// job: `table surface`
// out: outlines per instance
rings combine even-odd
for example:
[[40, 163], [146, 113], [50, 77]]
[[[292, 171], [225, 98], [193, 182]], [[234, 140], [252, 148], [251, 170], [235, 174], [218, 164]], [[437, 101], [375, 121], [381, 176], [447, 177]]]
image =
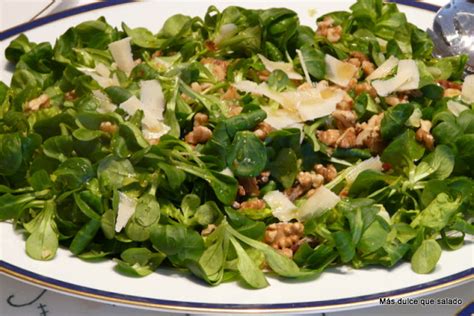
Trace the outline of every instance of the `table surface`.
[[[47, 316], [52, 315], [68, 315], [72, 316], [87, 315], [117, 316], [128, 315], [154, 315], [158, 316], [175, 315], [170, 313], [140, 310], [103, 303], [90, 301], [65, 295], [24, 283], [0, 274], [0, 315], [10, 316], [29, 315]], [[309, 314], [314, 316], [321, 315], [333, 316], [408, 315], [474, 315], [474, 282], [461, 285], [422, 297], [418, 301], [422, 298], [427, 302], [431, 299], [446, 298], [462, 300], [462, 304], [450, 305], [428, 305], [430, 304], [379, 306], [350, 311], [320, 314]], [[43, 0], [0, 0], [0, 31], [5, 30], [21, 23], [79, 5], [96, 2], [92, 0], [71, 0], [65, 1]], [[447, 0], [431, 0], [426, 2], [441, 5], [445, 4]]]

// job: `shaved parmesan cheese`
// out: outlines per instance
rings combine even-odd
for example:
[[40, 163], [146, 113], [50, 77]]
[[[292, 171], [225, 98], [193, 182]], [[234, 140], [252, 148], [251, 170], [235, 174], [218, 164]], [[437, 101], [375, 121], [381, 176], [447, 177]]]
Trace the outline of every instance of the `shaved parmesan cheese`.
[[447, 107], [450, 112], [455, 116], [457, 117], [461, 113], [466, 110], [469, 110], [469, 107], [465, 105], [455, 101], [451, 100], [450, 99], [447, 103]]
[[162, 122], [157, 120], [152, 119], [148, 119], [145, 117], [142, 122], [142, 131], [145, 139], [149, 141], [155, 140], [159, 140], [162, 136], [166, 134], [170, 131], [170, 127]]
[[465, 77], [462, 89], [462, 93], [461, 95], [463, 100], [468, 103], [474, 103], [474, 75], [470, 75]]
[[409, 77], [409, 80], [407, 81], [399, 87], [397, 91], [403, 91], [417, 89], [419, 85], [420, 77], [420, 75], [418, 67], [415, 61], [413, 60], [400, 60], [399, 62], [398, 69], [398, 73], [401, 73], [401, 76], [405, 76]]
[[301, 64], [305, 77], [307, 83], [312, 84], [311, 78], [305, 62], [304, 57], [302, 53], [299, 49], [296, 49], [296, 52], [300, 60]]
[[141, 88], [140, 92], [141, 96], [141, 100], [133, 96], [124, 102], [120, 104], [120, 108], [127, 112], [130, 116], [135, 114], [137, 110], [142, 110], [144, 115], [142, 122], [142, 131], [145, 138], [149, 141], [158, 140], [162, 136], [166, 134], [170, 131], [170, 127], [163, 123], [163, 115], [165, 108], [165, 98], [161, 86], [157, 80], [149, 80], [147, 81], [141, 81]]
[[323, 215], [326, 211], [333, 208], [340, 200], [339, 196], [334, 193], [330, 190], [324, 186], [320, 186], [316, 191], [300, 208], [296, 218], [300, 221], [304, 221], [312, 217], [319, 216]]
[[[81, 67], [77, 69], [79, 70], [85, 74], [90, 76], [103, 88], [105, 88], [116, 85], [120, 85], [118, 81], [115, 77], [111, 78], [107, 76], [102, 75], [102, 74], [106, 74], [105, 70], [101, 67], [93, 69], [91, 68]], [[110, 76], [110, 72], [109, 70], [109, 74]]]
[[227, 176], [234, 177], [234, 175], [230, 168], [226, 167], [226, 168], [219, 172], [222, 174]]
[[111, 54], [119, 69], [123, 71], [129, 75], [135, 65], [133, 58], [132, 51], [130, 43], [131, 41], [131, 37], [128, 37], [121, 40], [110, 43], [108, 47]]
[[272, 214], [281, 221], [286, 222], [291, 220], [297, 217], [297, 207], [290, 201], [288, 197], [281, 192], [277, 190], [273, 191], [267, 193], [262, 199], [268, 204], [272, 211]]
[[370, 170], [381, 171], [383, 170], [382, 165], [382, 163], [379, 156], [376, 156], [363, 161], [354, 166], [348, 173], [345, 178], [348, 184], [352, 184], [356, 179], [360, 173], [366, 170]]
[[385, 207], [381, 204], [377, 204], [374, 206], [378, 206], [380, 209], [377, 215], [384, 219], [389, 225], [392, 225], [391, 218], [390, 219], [390, 214], [386, 211]]
[[125, 112], [131, 116], [134, 115], [137, 110], [143, 110], [143, 106], [141, 101], [135, 96], [133, 96], [131, 97], [119, 105], [119, 107], [125, 111]]
[[286, 128], [299, 123], [301, 119], [300, 118], [297, 113], [293, 113], [282, 109], [278, 109], [276, 110], [272, 108], [267, 106], [261, 108], [267, 113], [267, 117], [264, 121], [273, 127], [273, 128], [278, 130], [281, 129]]
[[163, 120], [163, 113], [165, 109], [165, 99], [160, 83], [156, 80], [148, 80], [142, 81], [140, 83], [141, 90], [140, 91], [140, 99], [143, 104], [143, 110], [146, 116], [150, 116], [151, 118], [159, 120]]
[[265, 96], [275, 101], [284, 106], [288, 103], [287, 102], [282, 94], [274, 91], [270, 89], [266, 83], [258, 84], [252, 81], [246, 80], [237, 82], [232, 85], [240, 91], [261, 95]]
[[343, 90], [336, 88], [327, 86], [327, 83], [321, 82], [315, 87], [303, 90], [297, 91], [276, 92], [271, 90], [266, 83], [258, 84], [247, 80], [234, 83], [234, 87], [241, 91], [253, 93], [266, 96], [271, 99], [279, 103], [284, 108], [275, 110], [268, 107], [263, 107], [267, 114], [266, 122], [276, 129], [284, 128], [294, 124], [326, 116], [330, 114], [336, 109], [336, 105], [343, 100], [345, 93]]
[[124, 193], [118, 191], [119, 197], [118, 209], [115, 227], [115, 232], [119, 232], [125, 227], [129, 220], [133, 215], [137, 204], [136, 200], [129, 197]]
[[109, 78], [111, 73], [108, 67], [105, 65], [101, 63], [98, 63], [95, 68], [95, 71], [101, 76]]
[[218, 45], [220, 43], [225, 39], [231, 37], [236, 32], [238, 28], [235, 24], [231, 23], [227, 24], [225, 24], [220, 27], [219, 32], [215, 38], [214, 41], [214, 43]]
[[399, 61], [396, 57], [392, 56], [391, 55], [389, 59], [388, 59], [366, 78], [367, 81], [371, 81], [377, 79], [383, 78], [389, 75], [392, 70], [397, 66]]
[[246, 80], [241, 80], [243, 81], [236, 82], [232, 85], [237, 89], [248, 93], [252, 93], [262, 95], [266, 95], [271, 91], [268, 87], [266, 83], [257, 84], [257, 83], [252, 81]]
[[339, 89], [328, 88], [323, 90], [318, 90], [319, 93], [319, 97], [310, 98], [301, 100], [298, 105], [298, 111], [303, 121], [311, 120], [329, 115], [336, 110], [336, 105], [343, 100], [345, 93], [344, 91]]
[[420, 77], [418, 68], [414, 60], [400, 60], [398, 64], [398, 69], [397, 73], [394, 77], [387, 80], [373, 80], [372, 85], [380, 96], [387, 96], [393, 92], [417, 89], [419, 84]]
[[264, 65], [266, 69], [270, 72], [272, 72], [275, 70], [280, 70], [286, 73], [289, 79], [298, 80], [302, 80], [303, 78], [300, 74], [295, 71], [292, 64], [291, 63], [277, 62], [271, 61], [264, 56], [260, 54], [258, 54], [258, 56]]
[[382, 51], [382, 52], [386, 52], [386, 48], [388, 43], [389, 42], [385, 40], [377, 37], [376, 39], [378, 43], [379, 44]]
[[94, 73], [90, 73], [89, 75], [103, 88], [106, 88], [111, 86], [118, 85], [118, 82], [114, 81], [112, 78], [108, 78], [98, 75]]
[[279, 130], [280, 129], [287, 128], [298, 124], [301, 120], [298, 114], [296, 113], [281, 109], [276, 110], [270, 107], [261, 107], [267, 113], [267, 117], [264, 121], [275, 129]]
[[325, 56], [326, 70], [326, 78], [332, 82], [338, 85], [343, 87], [347, 87], [351, 80], [357, 72], [357, 67], [347, 62], [341, 61], [334, 57], [330, 55], [326, 54]]

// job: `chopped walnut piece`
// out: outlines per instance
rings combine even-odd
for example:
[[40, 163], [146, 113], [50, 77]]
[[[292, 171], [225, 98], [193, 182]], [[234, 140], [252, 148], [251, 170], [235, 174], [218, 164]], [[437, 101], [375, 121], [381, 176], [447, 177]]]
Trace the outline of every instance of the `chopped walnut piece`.
[[334, 21], [333, 19], [329, 17], [325, 17], [323, 20], [317, 23], [318, 28], [317, 29], [316, 34], [320, 35], [327, 38], [330, 42], [338, 42], [341, 37], [342, 31], [342, 27], [339, 25], [335, 26], [333, 25]]
[[355, 147], [356, 141], [356, 135], [355, 130], [352, 126], [343, 132], [339, 130], [335, 129], [330, 129], [323, 131], [317, 131], [317, 136], [320, 141], [329, 146], [333, 147], [350, 148]]
[[185, 142], [189, 144], [194, 145], [207, 142], [212, 136], [212, 131], [208, 128], [204, 126], [195, 126], [192, 132], [188, 133], [185, 137]]
[[325, 17], [322, 21], [318, 22], [317, 23], [317, 27], [318, 27], [316, 32], [318, 35], [327, 36], [327, 32], [328, 28], [332, 27], [334, 20], [330, 17]]
[[314, 167], [314, 169], [317, 174], [322, 176], [326, 182], [329, 182], [333, 180], [337, 175], [337, 171], [334, 165], [330, 164], [325, 167], [324, 165], [320, 164], [316, 164]]
[[258, 72], [258, 78], [263, 81], [267, 81], [271, 73], [267, 70], [265, 69]]
[[324, 177], [314, 172], [307, 172], [301, 171], [297, 176], [296, 180], [297, 180], [296, 184], [292, 187], [285, 190], [284, 193], [288, 198], [289, 200], [293, 201], [304, 194], [309, 192], [321, 186], [324, 182]]
[[199, 112], [195, 114], [193, 123], [194, 125], [194, 127], [201, 126], [207, 126], [209, 122], [209, 118], [207, 114]]
[[290, 201], [294, 201], [299, 197], [303, 195], [306, 191], [301, 185], [296, 185], [296, 186], [286, 189], [285, 189], [284, 193], [288, 198]]
[[446, 80], [439, 80], [438, 82], [443, 88], [448, 89], [456, 89], [461, 90], [462, 88], [462, 84], [453, 82]]
[[342, 27], [339, 25], [337, 25], [337, 26], [329, 28], [327, 32], [327, 36], [326, 36], [329, 42], [330, 41], [332, 43], [338, 42], [340, 40], [342, 32]]
[[358, 133], [356, 140], [356, 146], [361, 147], [367, 147], [371, 152], [376, 153], [380, 153], [383, 149], [383, 143], [380, 130], [381, 122], [383, 118], [383, 113], [379, 113], [381, 114], [374, 115], [369, 119], [367, 123], [357, 124], [356, 129]]
[[356, 87], [358, 83], [358, 79], [356, 78], [357, 72], [356, 73], [354, 77], [350, 79], [349, 84], [345, 87], [340, 87], [345, 91], [350, 91], [356, 88]]
[[227, 74], [227, 70], [229, 63], [229, 61], [221, 60], [209, 57], [205, 57], [207, 58], [203, 58], [200, 62], [205, 65], [210, 65], [211, 67], [211, 71], [215, 76], [218, 81], [224, 81], [226, 78]]
[[265, 122], [262, 122], [258, 124], [254, 133], [260, 140], [264, 140], [273, 129], [271, 125]]
[[351, 128], [346, 129], [338, 139], [336, 142], [336, 147], [345, 148], [351, 148], [356, 147], [356, 135], [355, 128], [353, 127], [349, 127]]
[[329, 130], [321, 131], [317, 131], [317, 136], [320, 141], [325, 144], [329, 146], [333, 147], [336, 145], [337, 141], [341, 135], [341, 131], [340, 131], [336, 129], [327, 129]]
[[48, 95], [47, 94], [43, 94], [38, 97], [29, 101], [26, 105], [25, 109], [23, 110], [26, 112], [35, 112], [39, 110], [44, 108], [48, 108], [50, 105], [50, 99]]
[[239, 98], [240, 97], [237, 90], [234, 86], [229, 86], [229, 87], [226, 91], [221, 97], [222, 100], [235, 100]]
[[260, 199], [251, 199], [240, 203], [240, 208], [243, 209], [253, 209], [260, 210], [265, 208], [266, 204], [264, 200]]
[[362, 63], [362, 67], [361, 67], [365, 75], [368, 76], [375, 71], [375, 66], [372, 62], [368, 61], [363, 61]]
[[385, 103], [392, 107], [397, 105], [401, 103], [401, 100], [396, 96], [391, 95], [384, 98]]
[[311, 188], [317, 188], [322, 185], [324, 181], [324, 177], [318, 174], [311, 172], [305, 172], [301, 171], [297, 176], [297, 180], [298, 182], [304, 190], [307, 190]]
[[385, 102], [389, 105], [391, 106], [395, 106], [402, 103], [407, 103], [408, 101], [408, 95], [404, 94], [400, 94], [396, 95], [391, 95], [384, 98]]
[[293, 249], [288, 248], [284, 248], [282, 249], [278, 249], [278, 253], [279, 252], [286, 257], [291, 259], [293, 257], [293, 253], [294, 253]]
[[351, 127], [355, 127], [356, 119], [357, 121], [357, 116], [355, 112], [350, 110], [337, 110], [332, 113], [332, 117], [333, 117], [339, 130], [345, 130]]
[[351, 52], [350, 56], [357, 59], [361, 62], [365, 61], [369, 61], [369, 58], [363, 53], [359, 51], [355, 51]]
[[311, 175], [309, 172], [305, 172], [301, 171], [297, 176], [297, 180], [299, 183], [303, 188], [307, 188], [311, 187], [312, 183], [311, 179]]
[[359, 68], [361, 66], [362, 62], [357, 58], [350, 58], [346, 61], [349, 63]]
[[355, 51], [351, 53], [351, 57], [346, 61], [352, 64], [358, 68], [362, 69], [365, 75], [366, 76], [370, 75], [375, 69], [375, 65], [371, 62], [370, 61], [368, 57], [364, 54], [361, 52]]
[[367, 92], [370, 96], [374, 98], [377, 96], [377, 92], [376, 91], [370, 83], [366, 82], [360, 82], [362, 83], [357, 83], [355, 86], [355, 93], [358, 95], [364, 92]]
[[347, 111], [352, 109], [353, 105], [353, 99], [346, 93], [344, 96], [343, 100], [339, 102], [336, 106], [337, 111], [338, 110]]
[[256, 177], [239, 177], [238, 180], [239, 180], [239, 184], [243, 187], [245, 191], [245, 195], [254, 196], [258, 196], [260, 192], [258, 186]]
[[216, 225], [214, 224], [208, 224], [206, 228], [204, 228], [201, 232], [201, 236], [208, 236], [213, 232], [215, 231], [216, 227]]
[[204, 83], [192, 82], [190, 88], [195, 92], [200, 93], [207, 89], [208, 89], [213, 86], [212, 85], [211, 83]]
[[274, 248], [280, 251], [284, 254], [288, 256], [293, 255], [293, 251], [295, 251], [294, 246], [299, 244], [304, 235], [304, 225], [298, 221], [294, 223], [276, 223], [269, 225], [266, 229], [264, 237], [264, 242]]
[[431, 121], [425, 120], [420, 120], [420, 127], [415, 134], [417, 141], [421, 142], [427, 148], [431, 150], [434, 148], [434, 138], [431, 134], [430, 132], [432, 125]]
[[446, 97], [455, 97], [461, 95], [461, 90], [452, 88], [448, 88], [444, 90], [444, 92], [443, 96]]
[[117, 125], [113, 124], [112, 122], [106, 121], [105, 122], [101, 122], [99, 129], [104, 132], [109, 134], [113, 134], [117, 132], [118, 128]]
[[229, 116], [232, 117], [238, 115], [242, 112], [243, 108], [243, 107], [236, 105], [231, 105], [229, 108]]
[[183, 101], [189, 104], [190, 104], [195, 101], [190, 97], [184, 93], [181, 93], [180, 97], [181, 97]]

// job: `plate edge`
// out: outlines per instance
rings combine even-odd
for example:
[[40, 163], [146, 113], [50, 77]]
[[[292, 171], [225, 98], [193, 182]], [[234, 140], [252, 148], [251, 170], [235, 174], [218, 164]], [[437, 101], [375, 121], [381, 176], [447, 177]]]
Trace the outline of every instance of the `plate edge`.
[[62, 281], [48, 277], [26, 270], [4, 261], [0, 259], [0, 273], [40, 287], [86, 299], [140, 308], [178, 312], [207, 313], [239, 313], [252, 314], [264, 312], [269, 313], [283, 313], [287, 312], [300, 313], [344, 310], [351, 308], [360, 308], [377, 304], [380, 298], [387, 297], [396, 299], [411, 296], [417, 296], [442, 290], [474, 280], [474, 268], [470, 268], [448, 276], [428, 282], [400, 289], [355, 297], [332, 300], [278, 304], [224, 304], [172, 301], [142, 297], [99, 290]]

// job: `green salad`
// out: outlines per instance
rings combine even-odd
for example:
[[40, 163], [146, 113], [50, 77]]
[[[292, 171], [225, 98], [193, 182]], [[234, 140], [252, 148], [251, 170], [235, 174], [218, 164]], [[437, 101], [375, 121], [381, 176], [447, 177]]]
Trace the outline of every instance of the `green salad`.
[[433, 44], [426, 33], [407, 21], [395, 4], [374, 0], [359, 0], [346, 11], [335, 12], [319, 17], [312, 26], [301, 25], [296, 12], [283, 8], [253, 10], [232, 6], [221, 11], [211, 5], [203, 18], [176, 14], [165, 21], [161, 30], [110, 26], [103, 17], [71, 27], [53, 43], [33, 43], [23, 34], [12, 41], [5, 51], [6, 58], [16, 66], [10, 85], [0, 82], [0, 221], [9, 221], [26, 236], [26, 254], [36, 260], [53, 260], [59, 247], [66, 248], [81, 260], [113, 260], [121, 273], [144, 277], [166, 266], [186, 271], [212, 285], [237, 280], [254, 289], [268, 286], [265, 272], [287, 278], [313, 278], [326, 269], [339, 265], [391, 267], [407, 260], [416, 274], [433, 272], [443, 251], [462, 247], [466, 235], [473, 234], [474, 188], [474, 76], [463, 77], [467, 55], [436, 59], [432, 57]]

